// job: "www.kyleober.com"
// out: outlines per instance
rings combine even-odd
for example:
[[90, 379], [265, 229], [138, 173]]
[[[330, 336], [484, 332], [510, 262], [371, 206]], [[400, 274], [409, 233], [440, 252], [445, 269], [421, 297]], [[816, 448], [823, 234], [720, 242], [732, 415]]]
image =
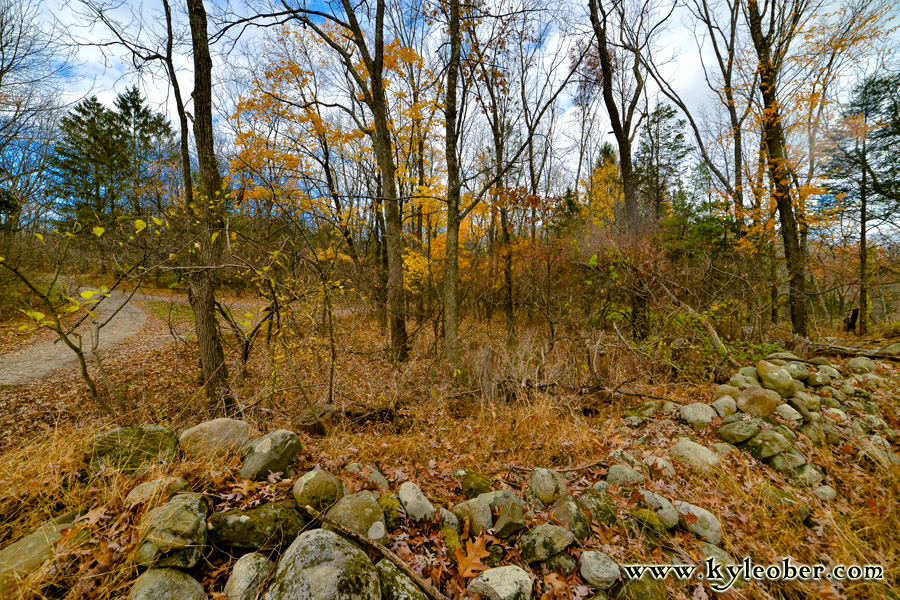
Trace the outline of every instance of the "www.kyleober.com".
[[[766, 565], [756, 564], [748, 557], [736, 564], [723, 564], [712, 556], [702, 563], [702, 578], [709, 582], [710, 588], [716, 592], [724, 592], [740, 581], [808, 581], [826, 579], [833, 581], [884, 581], [884, 568], [879, 565], [836, 565], [829, 567], [820, 564], [808, 565], [794, 562], [791, 558], [787, 557], [775, 564]], [[671, 576], [681, 580], [688, 580], [700, 576], [699, 565], [666, 565], [633, 564], [621, 566], [627, 579], [638, 579], [645, 576], [655, 579], [665, 579]]]

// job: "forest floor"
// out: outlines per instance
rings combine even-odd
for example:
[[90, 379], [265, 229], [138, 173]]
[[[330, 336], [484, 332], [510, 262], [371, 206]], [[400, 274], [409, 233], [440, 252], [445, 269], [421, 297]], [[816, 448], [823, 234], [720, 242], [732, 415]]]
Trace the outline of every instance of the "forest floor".
[[[402, 368], [391, 364], [384, 353], [372, 350], [380, 336], [375, 324], [354, 325], [354, 312], [341, 314], [343, 337], [334, 384], [334, 403], [356, 416], [330, 423], [325, 437], [300, 433], [304, 445], [294, 469], [323, 468], [342, 475], [349, 462], [374, 465], [393, 482], [415, 481], [435, 504], [449, 505], [462, 499], [454, 473], [458, 468], [476, 469], [504, 488], [523, 490], [533, 466], [569, 470], [571, 490], [581, 490], [604, 478], [608, 467], [598, 464], [617, 451], [626, 451], [640, 458], [663, 452], [682, 434], [711, 447], [717, 440], [715, 428], [699, 433], [674, 417], [652, 419], [636, 430], [625, 426], [625, 410], [653, 397], [684, 404], [714, 401], [716, 385], [694, 378], [653, 384], [627, 352], [608, 354], [602, 374], [628, 395], [614, 399], [595, 390], [558, 385], [541, 388], [522, 384], [528, 381], [564, 381], [564, 373], [583, 370], [571, 351], [562, 359], [563, 345], [546, 354], [525, 343], [506, 359], [506, 384], [495, 402], [483, 402], [476, 380], [454, 381], [431, 351], [419, 350]], [[880, 564], [889, 577], [883, 583], [783, 582], [732, 590], [731, 598], [900, 598], [900, 469], [871, 469], [850, 443], [842, 447], [811, 447], [808, 452], [828, 473], [827, 484], [835, 488], [839, 498], [828, 504], [741, 451], [722, 456], [722, 470], [712, 476], [693, 473], [678, 466], [676, 477], [652, 482], [651, 490], [709, 508], [719, 516], [727, 533], [723, 548], [735, 557], [752, 556], [756, 563], [774, 563], [786, 555], [804, 563]], [[106, 544], [128, 546], [119, 525], [139, 518], [122, 507], [124, 495], [138, 480], [118, 477], [103, 488], [82, 477], [85, 450], [95, 432], [116, 425], [88, 400], [87, 389], [72, 365], [16, 385], [0, 387], [0, 548], [69, 509], [89, 510], [95, 515], [99, 555], [80, 555], [78, 570], [94, 579], [89, 589], [46, 597], [115, 598], [128, 592], [134, 568], [104, 557]], [[178, 432], [205, 419], [196, 350], [189, 338], [186, 310], [168, 309], [171, 294], [148, 294], [134, 306], [142, 314], [126, 326], [138, 331], [104, 350], [104, 362], [116, 391], [129, 408], [129, 422], [162, 424]], [[249, 364], [228, 363], [253, 436], [282, 428], [296, 430], [296, 419], [310, 404], [325, 401], [324, 375], [328, 370], [328, 350], [325, 341], [311, 337], [301, 341], [302, 361], [288, 365], [275, 340], [270, 351], [257, 350]], [[210, 465], [182, 460], [167, 467], [166, 475], [184, 475], [194, 487], [220, 497], [238, 498], [241, 506], [289, 494], [289, 487], [234, 483], [239, 462]], [[639, 544], [630, 544], [623, 530], [595, 528], [593, 541], [620, 562], [661, 562], [661, 557]], [[872, 393], [889, 427], [900, 429], [900, 373], [891, 363], [881, 363], [876, 371], [884, 380]], [[234, 556], [211, 555], [201, 580], [212, 598], [219, 598]], [[788, 490], [814, 514], [813, 526], [796, 518], [796, 509], [759, 493], [769, 485]], [[475, 366], [491, 332], [472, 333], [463, 356]], [[665, 543], [690, 556], [698, 556], [697, 540], [678, 532]], [[709, 589], [701, 587], [669, 588], [671, 598], [708, 598]], [[419, 552], [424, 535], [413, 530], [394, 543]], [[580, 582], [576, 574], [562, 581], [570, 591], [545, 598], [575, 598]], [[561, 581], [544, 572], [544, 590]], [[99, 569], [102, 562], [117, 565], [115, 572]], [[300, 390], [298, 382], [314, 382]]]

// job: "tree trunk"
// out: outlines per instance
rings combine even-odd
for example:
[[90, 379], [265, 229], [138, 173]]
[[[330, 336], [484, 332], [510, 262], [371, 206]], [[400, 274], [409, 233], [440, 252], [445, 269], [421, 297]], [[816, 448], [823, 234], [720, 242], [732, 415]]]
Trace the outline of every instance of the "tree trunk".
[[223, 410], [227, 415], [234, 412], [234, 401], [228, 385], [228, 372], [215, 313], [215, 268], [219, 265], [223, 249], [224, 207], [221, 180], [214, 151], [211, 76], [212, 63], [207, 36], [207, 19], [202, 0], [187, 0], [193, 50], [195, 84], [193, 95], [195, 112], [193, 126], [197, 152], [200, 180], [199, 216], [203, 230], [199, 234], [200, 246], [197, 269], [192, 271], [189, 277], [189, 299], [195, 318], [195, 326], [200, 354], [201, 371], [207, 399], [212, 412]]
[[454, 371], [458, 366], [459, 359], [458, 336], [458, 313], [459, 309], [458, 290], [458, 253], [460, 218], [460, 195], [461, 187], [457, 145], [458, 141], [457, 120], [457, 86], [460, 66], [461, 44], [460, 15], [460, 0], [449, 0], [449, 21], [450, 55], [447, 73], [445, 112], [445, 153], [448, 183], [447, 194], [447, 224], [446, 247], [443, 278], [444, 321], [444, 350], [446, 358]]
[[[860, 337], [867, 335], [868, 331], [868, 317], [867, 254], [867, 170], [863, 167], [860, 195], [860, 244], [859, 251], [860, 267], [859, 310], [858, 333]], [[863, 141], [863, 154], [865, 157], [865, 138]]]

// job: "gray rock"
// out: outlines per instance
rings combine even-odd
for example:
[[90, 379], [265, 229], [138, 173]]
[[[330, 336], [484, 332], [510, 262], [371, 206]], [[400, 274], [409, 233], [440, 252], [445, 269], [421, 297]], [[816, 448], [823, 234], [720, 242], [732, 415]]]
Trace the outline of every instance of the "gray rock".
[[569, 531], [562, 527], [544, 523], [529, 530], [518, 539], [518, 546], [523, 560], [530, 563], [543, 561], [563, 551], [575, 541], [575, 536]]
[[240, 473], [245, 479], [266, 480], [270, 472], [287, 474], [290, 463], [302, 447], [301, 441], [295, 433], [285, 430], [278, 430], [253, 440], [248, 446]]
[[493, 527], [497, 536], [503, 538], [509, 538], [525, 528], [525, 520], [522, 501], [510, 490], [500, 490], [483, 494], [478, 497], [483, 499], [497, 515]]
[[187, 481], [181, 477], [164, 477], [140, 484], [131, 490], [126, 497], [124, 506], [129, 507], [155, 499], [159, 499], [166, 498], [178, 492], [186, 490], [189, 486]]
[[753, 366], [746, 366], [739, 369], [738, 373], [743, 376], [755, 382], [759, 383], [759, 376], [757, 368]]
[[609, 485], [622, 486], [628, 486], [643, 483], [647, 480], [644, 476], [628, 466], [619, 464], [615, 464], [610, 466], [607, 473], [606, 480]]
[[610, 464], [617, 463], [624, 464], [636, 469], [640, 468], [643, 464], [639, 460], [626, 450], [616, 449], [608, 454], [605, 461]]
[[308, 505], [319, 511], [326, 510], [334, 504], [345, 495], [345, 488], [339, 479], [327, 472], [317, 469], [306, 473], [294, 483], [292, 491], [294, 497], [299, 506], [304, 507]]
[[404, 573], [391, 561], [386, 559], [382, 559], [375, 566], [380, 582], [381, 600], [428, 600], [428, 596], [424, 592], [409, 576]]
[[462, 502], [454, 506], [451, 512], [459, 519], [462, 528], [466, 527], [463, 524], [468, 520], [470, 533], [475, 536], [481, 535], [482, 532], [493, 527], [493, 521], [490, 504], [483, 495], [478, 497]]
[[809, 373], [806, 380], [807, 385], [814, 387], [827, 386], [833, 380], [830, 376], [824, 373], [820, 372], [813, 373]]
[[868, 373], [874, 370], [876, 366], [874, 361], [865, 357], [855, 357], [847, 361], [845, 365], [846, 370], [848, 370], [853, 373]]
[[740, 374], [734, 374], [729, 380], [729, 384], [734, 387], [740, 390], [745, 390], [752, 387], [759, 387], [759, 383], [756, 379], [751, 379]]
[[900, 355], [900, 341], [881, 348], [876, 351], [880, 354], [888, 356], [896, 356]]
[[664, 478], [669, 478], [674, 477], [676, 473], [673, 465], [668, 458], [652, 455], [644, 458], [643, 460], [644, 464], [650, 468], [651, 472], [656, 471]]
[[639, 504], [651, 509], [655, 511], [660, 521], [665, 528], [671, 528], [677, 525], [680, 517], [674, 506], [669, 500], [658, 494], [647, 490], [641, 489], [639, 492], [641, 496]]
[[717, 442], [713, 444], [713, 450], [721, 456], [727, 455], [737, 450], [736, 446], [733, 445], [727, 442]]
[[280, 500], [261, 505], [247, 510], [236, 509], [212, 514], [209, 519], [208, 537], [213, 544], [220, 547], [263, 549], [279, 548], [292, 542], [305, 527], [306, 521], [298, 510], [293, 500]]
[[663, 405], [661, 401], [649, 401], [632, 408], [626, 409], [625, 414], [627, 416], [643, 418], [651, 418], [661, 409]]
[[799, 487], [813, 487], [823, 483], [825, 476], [824, 471], [818, 466], [811, 463], [807, 463], [799, 467], [791, 474], [791, 478], [795, 485]]
[[811, 364], [819, 366], [824, 365], [831, 365], [830, 361], [825, 357], [814, 357], [809, 360]]
[[822, 500], [827, 502], [835, 500], [837, 496], [837, 492], [833, 487], [825, 485], [821, 485], [814, 488], [811, 492]]
[[838, 424], [846, 422], [849, 418], [846, 412], [838, 408], [827, 408], [822, 411], [822, 415], [833, 422]]
[[128, 600], [205, 600], [206, 595], [201, 585], [189, 575], [176, 569], [168, 568], [154, 568], [146, 571], [136, 580], [129, 593]]
[[770, 361], [774, 360], [791, 361], [797, 361], [802, 360], [794, 354], [789, 352], [775, 352], [768, 354], [765, 358]]
[[679, 417], [693, 428], [699, 430], [703, 429], [708, 426], [711, 421], [717, 416], [715, 409], [707, 404], [700, 403], [696, 403], [682, 406], [679, 412]]
[[586, 515], [579, 504], [570, 497], [559, 499], [550, 510], [549, 514], [570, 531], [579, 540], [583, 540], [591, 535], [590, 520]]
[[793, 448], [787, 451], [773, 456], [767, 460], [767, 464], [774, 470], [781, 473], [787, 473], [806, 463], [807, 461], [806, 457]]
[[798, 425], [803, 422], [803, 416], [794, 408], [786, 403], [784, 404], [780, 404], [776, 409], [776, 413], [786, 420], [796, 425]]
[[740, 394], [741, 390], [736, 387], [725, 384], [720, 385], [716, 388], [715, 395], [716, 399], [726, 396], [730, 397], [735, 398]]
[[749, 452], [752, 456], [758, 460], [763, 460], [787, 450], [791, 447], [790, 443], [785, 437], [780, 434], [770, 430], [764, 430], [748, 440], [742, 443], [740, 447]]
[[776, 392], [781, 396], [785, 398], [790, 396], [794, 393], [793, 379], [787, 371], [783, 367], [779, 367], [768, 361], [762, 360], [757, 362], [756, 368], [763, 388], [770, 389]]
[[468, 584], [467, 591], [472, 594], [479, 594], [486, 600], [531, 600], [533, 587], [531, 578], [521, 567], [510, 565], [487, 570], [479, 575]]
[[184, 431], [179, 438], [179, 445], [184, 453], [191, 456], [206, 458], [220, 457], [230, 451], [239, 452], [243, 451], [249, 439], [249, 425], [245, 422], [228, 418], [220, 418], [201, 423]]
[[361, 473], [365, 473], [367, 481], [372, 484], [382, 493], [390, 493], [390, 484], [383, 474], [373, 466], [369, 465], [360, 465], [359, 463], [351, 462], [346, 467], [346, 471], [354, 474]]
[[208, 505], [201, 494], [186, 493], [177, 495], [164, 505], [148, 512], [140, 528], [140, 544], [135, 553], [135, 562], [142, 566], [193, 568], [197, 564], [203, 553], [207, 538], [207, 523]]
[[[382, 544], [387, 544], [387, 528], [383, 511], [377, 502], [378, 496], [369, 491], [364, 491], [345, 496], [336, 502], [326, 514], [327, 517], [347, 528]], [[323, 528], [329, 530], [330, 526], [325, 524]]]
[[802, 362], [790, 361], [783, 366], [783, 369], [793, 378], [801, 381], [805, 381], [809, 375], [809, 369]]
[[791, 429], [784, 425], [779, 423], [774, 426], [772, 430], [782, 436], [790, 442], [792, 442], [796, 440], [798, 436]]
[[551, 505], [560, 498], [568, 495], [568, 490], [564, 476], [557, 472], [549, 469], [541, 468], [536, 468], [532, 470], [530, 477], [529, 492], [530, 496], [538, 500], [547, 506]]
[[670, 450], [670, 454], [673, 459], [686, 465], [693, 470], [700, 472], [708, 473], [713, 471], [721, 466], [721, 461], [718, 455], [704, 446], [696, 443], [687, 438], [680, 438], [676, 444]]
[[263, 596], [263, 600], [377, 600], [380, 596], [380, 580], [375, 567], [364, 552], [348, 541], [332, 532], [322, 528], [303, 532], [287, 549], [279, 562], [272, 584]]
[[458, 534], [461, 530], [460, 524], [458, 518], [450, 511], [443, 507], [437, 507], [437, 513], [441, 520], [442, 528], [448, 528]]
[[630, 416], [626, 416], [623, 420], [624, 424], [628, 427], [632, 429], [638, 429], [642, 427], [646, 424], [646, 419], [640, 417]]
[[733, 397], [726, 395], [720, 397], [715, 401], [711, 405], [719, 416], [724, 418], [737, 412], [737, 407], [736, 402]]
[[564, 552], [559, 553], [542, 562], [541, 565], [549, 570], [555, 570], [560, 571], [566, 574], [571, 574], [577, 569], [577, 563], [573, 557], [568, 552], [564, 551]]
[[414, 521], [420, 521], [424, 519], [433, 520], [435, 513], [435, 508], [422, 492], [418, 485], [412, 482], [405, 482], [399, 488], [397, 494], [409, 518]]
[[120, 470], [127, 473], [139, 474], [145, 472], [150, 464], [169, 463], [175, 459], [178, 442], [173, 432], [160, 426], [148, 425], [136, 428], [120, 428], [96, 434], [92, 440], [89, 458], [89, 469], [94, 475], [107, 468]]
[[830, 365], [824, 365], [818, 367], [818, 371], [828, 376], [833, 380], [841, 380], [842, 376], [840, 372], [837, 369]]
[[774, 392], [758, 387], [753, 387], [745, 390], [740, 394], [737, 400], [737, 407], [741, 411], [755, 417], [767, 417], [775, 410], [780, 401], [780, 397]]
[[[706, 542], [701, 542], [700, 547], [704, 559], [711, 559], [720, 565], [734, 565], [738, 564], [733, 557], [717, 546]], [[706, 580], [711, 584], [721, 586], [727, 585], [730, 581], [730, 576], [722, 569], [722, 578], [711, 577]]]
[[262, 585], [267, 578], [276, 568], [275, 563], [261, 553], [253, 552], [244, 555], [238, 559], [234, 565], [224, 588], [224, 592], [227, 600], [256, 600], [261, 592]]
[[621, 571], [617, 563], [607, 555], [599, 551], [585, 550], [580, 557], [580, 573], [583, 579], [590, 585], [596, 589], [603, 591], [607, 590], [615, 584], [619, 579], [621, 575]]
[[718, 519], [710, 512], [698, 506], [682, 501], [674, 501], [673, 504], [678, 512], [680, 517], [680, 525], [693, 533], [702, 539], [712, 544], [717, 545], [721, 541], [722, 533], [722, 528]]
[[[55, 555], [56, 544], [61, 540], [65, 530], [74, 526], [70, 523], [63, 523], [51, 522], [41, 526], [36, 530], [0, 550], [0, 591], [36, 570], [46, 561]], [[83, 530], [78, 532], [73, 540], [73, 546], [90, 540], [90, 532]]]

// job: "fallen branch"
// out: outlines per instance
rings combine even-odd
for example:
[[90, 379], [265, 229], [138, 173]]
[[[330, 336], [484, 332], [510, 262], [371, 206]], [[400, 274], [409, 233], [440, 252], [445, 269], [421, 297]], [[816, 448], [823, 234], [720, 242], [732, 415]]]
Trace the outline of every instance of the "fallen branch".
[[360, 534], [329, 518], [309, 505], [300, 508], [314, 518], [327, 524], [342, 534], [380, 553], [384, 558], [389, 560], [414, 581], [427, 595], [435, 600], [451, 600], [413, 570], [405, 561], [392, 551], [369, 537]]
[[830, 353], [842, 356], [850, 356], [852, 357], [861, 356], [886, 360], [891, 360], [895, 361], [900, 360], [900, 356], [888, 354], [879, 353], [877, 349], [870, 349], [845, 346], [833, 344], [825, 344], [810, 342], [809, 349], [818, 352]]

